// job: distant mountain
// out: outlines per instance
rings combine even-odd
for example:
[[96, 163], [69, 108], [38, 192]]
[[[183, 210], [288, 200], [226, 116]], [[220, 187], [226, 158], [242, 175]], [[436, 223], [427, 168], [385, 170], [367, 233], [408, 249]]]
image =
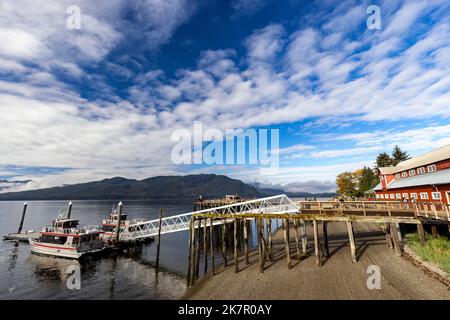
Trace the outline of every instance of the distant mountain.
[[293, 198], [315, 198], [313, 197], [320, 198], [329, 198], [333, 197], [337, 195], [336, 193], [324, 192], [320, 193], [300, 192], [289, 192], [278, 189], [268, 188], [257, 188], [257, 189], [263, 196], [267, 196], [281, 194], [286, 194], [288, 197]]
[[6, 190], [12, 187], [13, 187], [26, 184], [32, 181], [30, 180], [24, 180], [20, 181], [18, 180], [12, 181], [1, 179], [0, 180], [0, 193], [2, 190]]
[[95, 200], [146, 199], [178, 199], [182, 198], [194, 200], [198, 195], [208, 198], [220, 198], [228, 194], [237, 194], [243, 197], [260, 197], [262, 194], [254, 187], [246, 184], [239, 180], [233, 179], [223, 175], [207, 174], [199, 174], [197, 175], [175, 176], [158, 176], [140, 180], [128, 179], [120, 177], [85, 183], [35, 190], [16, 192], [12, 192], [0, 194], [0, 200]]

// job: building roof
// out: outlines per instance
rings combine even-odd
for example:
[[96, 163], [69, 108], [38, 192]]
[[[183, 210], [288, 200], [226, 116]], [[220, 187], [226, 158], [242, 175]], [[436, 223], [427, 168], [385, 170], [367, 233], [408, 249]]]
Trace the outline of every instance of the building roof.
[[407, 170], [426, 165], [438, 162], [443, 160], [450, 159], [450, 144], [431, 151], [421, 155], [412, 158], [401, 162], [395, 166], [401, 169], [396, 172]]
[[[392, 189], [410, 187], [428, 185], [450, 184], [450, 169], [445, 169], [447, 170], [442, 170], [426, 174], [419, 175], [395, 180], [388, 185], [388, 189]], [[381, 184], [379, 184], [373, 189], [377, 191], [382, 191]]]
[[381, 183], [379, 183], [372, 189], [375, 191], [382, 191], [382, 187]]
[[403, 171], [438, 162], [443, 160], [450, 159], [450, 144], [426, 153], [398, 163], [394, 168], [394, 166], [390, 167], [382, 167], [378, 168], [382, 175], [390, 174], [394, 174]]

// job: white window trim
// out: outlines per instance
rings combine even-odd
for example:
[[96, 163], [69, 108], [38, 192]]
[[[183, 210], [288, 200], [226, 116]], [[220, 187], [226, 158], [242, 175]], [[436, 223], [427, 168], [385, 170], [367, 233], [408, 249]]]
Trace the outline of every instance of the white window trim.
[[390, 199], [395, 199], [395, 194], [393, 193], [392, 192], [389, 196]]
[[415, 176], [416, 175], [416, 171], [413, 169], [411, 170], [409, 170], [408, 174], [409, 172], [409, 176]]
[[432, 199], [435, 200], [442, 200], [442, 196], [441, 192], [432, 192], [431, 195], [432, 195]]
[[401, 177], [403, 177], [403, 178], [408, 176], [408, 173], [405, 171], [401, 173]]
[[395, 173], [395, 178], [398, 179], [402, 178], [401, 177], [401, 176], [398, 172], [396, 175]]
[[426, 192], [421, 192], [420, 194], [420, 198], [424, 200], [428, 200], [429, 198], [428, 193]]
[[396, 199], [402, 199], [402, 197], [401, 193], [396, 193], [395, 196]]
[[434, 164], [432, 165], [427, 166], [428, 173], [429, 172], [433, 172], [437, 171], [436, 165]]
[[410, 193], [410, 198], [412, 199], [416, 199], [417, 201], [418, 197], [418, 194], [416, 193]]
[[417, 173], [419, 174], [423, 174], [426, 173], [425, 167], [420, 167], [417, 169]]
[[402, 196], [404, 198], [409, 199], [409, 194], [407, 193], [403, 193]]

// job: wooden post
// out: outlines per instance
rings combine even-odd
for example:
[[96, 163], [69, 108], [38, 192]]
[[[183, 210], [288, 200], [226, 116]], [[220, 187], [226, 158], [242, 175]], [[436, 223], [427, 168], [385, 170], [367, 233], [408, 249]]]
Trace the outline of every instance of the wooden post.
[[354, 234], [352, 222], [351, 221], [347, 221], [347, 226], [349, 238], [351, 255], [351, 259], [353, 263], [355, 263], [357, 262], [356, 257], [356, 250]]
[[265, 263], [265, 259], [266, 253], [264, 241], [265, 241], [264, 236], [263, 227], [263, 223], [262, 218], [258, 218], [258, 233], [260, 258], [260, 272], [263, 273], [264, 271]]
[[395, 251], [397, 256], [401, 256], [402, 254], [402, 250], [399, 239], [398, 235], [398, 231], [395, 223], [390, 223], [391, 236], [393, 240], [394, 246]]
[[120, 230], [120, 226], [122, 210], [122, 206], [123, 206], [122, 202], [119, 202], [118, 207], [117, 221], [116, 225], [115, 236], [115, 245], [118, 246], [119, 244]]
[[199, 276], [200, 260], [200, 238], [201, 226], [202, 218], [201, 218], [199, 219], [198, 220], [197, 229], [196, 248], [196, 252], [195, 271], [195, 276], [198, 280]]
[[23, 228], [23, 225], [26, 213], [27, 207], [27, 203], [26, 201], [23, 205], [23, 207], [21, 219], [19, 225], [17, 234], [18, 233], [20, 234]]
[[432, 237], [436, 239], [437, 238], [439, 237], [437, 230], [437, 226], [435, 225], [431, 225]]
[[298, 228], [298, 220], [296, 219], [294, 219], [294, 233], [296, 249], [296, 253], [297, 259], [300, 259], [301, 255], [300, 254], [299, 235]]
[[301, 220], [301, 234], [302, 246], [302, 250], [303, 254], [307, 255], [307, 243], [306, 222], [305, 220]]
[[194, 235], [195, 237], [194, 230], [194, 220], [193, 216], [190, 220], [189, 231], [190, 229], [189, 240], [189, 244], [188, 249], [189, 247], [188, 262], [187, 281], [187, 286], [189, 287], [191, 284], [191, 277], [192, 263], [192, 259], [194, 255], [194, 245], [193, 247], [194, 239]]
[[213, 218], [210, 218], [210, 249], [212, 268], [212, 273], [214, 276], [215, 272], [215, 267], [214, 242], [214, 231]]
[[316, 220], [313, 220], [314, 242], [315, 253], [316, 261], [316, 265], [319, 266], [322, 264], [320, 251], [320, 247], [318, 229], [318, 225]]
[[222, 244], [221, 243], [221, 248], [223, 259], [223, 263], [224, 267], [227, 267], [227, 259], [226, 244], [226, 240], [225, 236], [226, 232], [226, 219], [223, 219], [222, 232], [221, 236], [221, 240]]
[[323, 232], [324, 250], [324, 254], [327, 259], [330, 255], [329, 250], [328, 239], [327, 226], [327, 222], [325, 221], [322, 222], [323, 226]]
[[207, 220], [206, 218], [202, 221], [204, 221], [203, 232], [203, 247], [204, 265], [204, 273], [206, 276], [207, 272], [208, 263], [207, 246]]
[[237, 273], [239, 272], [238, 259], [238, 252], [237, 233], [237, 225], [238, 227], [237, 219], [234, 219], [234, 228], [233, 232], [234, 244], [234, 267], [235, 273]]
[[247, 266], [249, 263], [248, 246], [248, 222], [245, 218], [244, 221], [244, 249], [245, 259]]
[[156, 266], [156, 271], [160, 270], [159, 269], [159, 265], [160, 249], [160, 244], [161, 232], [162, 224], [163, 210], [164, 209], [160, 208], [159, 215], [159, 223], [158, 236], [157, 249]]
[[425, 245], [426, 243], [425, 235], [424, 230], [423, 224], [422, 223], [418, 223], [417, 226], [417, 230], [419, 238], [421, 245]]
[[390, 225], [389, 223], [385, 223], [384, 226], [384, 230], [387, 244], [390, 249], [393, 249], [393, 245], [390, 230]]
[[272, 262], [274, 260], [274, 256], [272, 238], [271, 225], [271, 221], [268, 217], [266, 220], [267, 235], [268, 243], [268, 250], [269, 260]]
[[292, 266], [290, 253], [289, 236], [289, 219], [283, 219], [283, 224], [285, 248], [285, 252], [286, 252], [288, 268], [290, 269]]
[[70, 219], [72, 210], [72, 202], [69, 202], [67, 215], [67, 219]]

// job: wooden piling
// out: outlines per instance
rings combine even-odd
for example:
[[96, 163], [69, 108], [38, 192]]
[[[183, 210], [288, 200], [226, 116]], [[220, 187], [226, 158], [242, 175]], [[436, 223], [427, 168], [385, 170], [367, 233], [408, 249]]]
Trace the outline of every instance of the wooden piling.
[[23, 228], [23, 225], [26, 213], [27, 207], [27, 203], [26, 201], [23, 205], [23, 207], [21, 219], [19, 224], [18, 231], [17, 233], [20, 234]]
[[227, 267], [227, 261], [226, 242], [226, 237], [225, 239], [226, 233], [226, 219], [223, 219], [222, 229], [221, 240], [221, 250], [223, 259], [223, 263], [224, 267]]
[[390, 225], [389, 223], [385, 223], [384, 226], [384, 231], [386, 239], [387, 245], [390, 249], [393, 249], [393, 245], [391, 235], [390, 229]]
[[235, 273], [237, 273], [239, 272], [238, 259], [238, 252], [237, 233], [238, 223], [237, 219], [234, 219], [233, 226], [234, 224], [233, 233], [233, 237], [234, 243], [233, 241], [234, 247], [234, 269]]
[[258, 236], [259, 248], [260, 268], [260, 272], [263, 273], [264, 271], [265, 263], [265, 259], [266, 253], [265, 246], [264, 242], [265, 242], [264, 238], [263, 225], [263, 220], [260, 218], [258, 218]]
[[122, 202], [119, 202], [118, 207], [117, 221], [116, 225], [115, 236], [115, 245], [117, 246], [119, 245], [120, 231], [120, 224], [121, 220], [122, 210], [123, 205]]
[[314, 242], [315, 256], [316, 260], [316, 264], [317, 266], [321, 266], [322, 262], [320, 251], [319, 235], [318, 230], [318, 224], [316, 220], [314, 220], [313, 223]]
[[299, 238], [298, 221], [297, 219], [294, 219], [294, 233], [296, 249], [296, 255], [297, 259], [300, 259], [301, 257], [300, 251]]
[[269, 260], [272, 262], [274, 259], [273, 245], [272, 236], [271, 225], [271, 221], [268, 217], [266, 220], [266, 225], [268, 245], [268, 250]]
[[307, 253], [307, 239], [306, 226], [306, 222], [305, 220], [301, 220], [301, 231], [302, 249], [302, 253], [306, 255]]
[[72, 202], [69, 202], [67, 215], [67, 219], [70, 219], [71, 218], [72, 206], [73, 205]]
[[287, 260], [287, 264], [289, 269], [291, 269], [292, 266], [290, 253], [289, 234], [289, 219], [283, 219], [283, 233], [284, 237], [285, 249]]
[[188, 257], [188, 262], [187, 281], [188, 288], [191, 284], [191, 276], [192, 264], [194, 253], [194, 246], [193, 246], [195, 234], [194, 233], [194, 220], [193, 216], [190, 220], [189, 228], [190, 232], [189, 237], [189, 244], [188, 246], [189, 250]]
[[437, 226], [435, 225], [431, 225], [432, 237], [435, 239], [439, 237], [437, 229]]
[[207, 220], [205, 217], [204, 221], [203, 230], [203, 247], [204, 265], [204, 272], [205, 276], [207, 274], [208, 264], [207, 245]]
[[353, 225], [351, 221], [347, 221], [347, 227], [350, 245], [351, 259], [353, 263], [356, 263], [357, 261], [356, 256], [356, 252], [355, 239], [354, 234]]
[[421, 245], [425, 245], [426, 243], [424, 228], [422, 223], [418, 223], [417, 226], [417, 230], [419, 238]]
[[200, 259], [200, 237], [202, 218], [198, 219], [197, 229], [196, 246], [196, 253], [195, 272], [195, 276], [197, 280], [199, 277]]
[[245, 218], [244, 221], [244, 248], [245, 260], [247, 265], [249, 264], [249, 260], [248, 243], [248, 222]]
[[323, 233], [324, 251], [324, 256], [328, 258], [330, 256], [329, 249], [328, 240], [327, 223], [328, 222], [324, 221], [322, 223], [323, 229]]
[[393, 240], [394, 246], [395, 251], [397, 256], [401, 256], [402, 254], [402, 250], [398, 234], [398, 231], [395, 223], [390, 223], [390, 226], [391, 236]]
[[160, 249], [160, 244], [161, 232], [162, 224], [163, 210], [164, 209], [160, 208], [159, 215], [159, 220], [158, 237], [157, 248], [156, 265], [156, 271], [160, 270], [159, 269], [159, 265]]
[[214, 238], [214, 231], [213, 218], [210, 218], [210, 249], [212, 269], [212, 273], [214, 276], [215, 272], [215, 261]]

